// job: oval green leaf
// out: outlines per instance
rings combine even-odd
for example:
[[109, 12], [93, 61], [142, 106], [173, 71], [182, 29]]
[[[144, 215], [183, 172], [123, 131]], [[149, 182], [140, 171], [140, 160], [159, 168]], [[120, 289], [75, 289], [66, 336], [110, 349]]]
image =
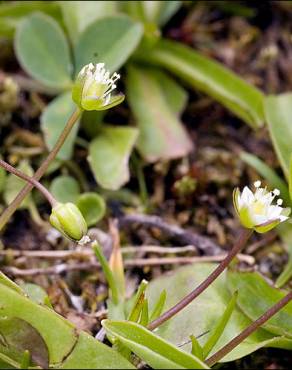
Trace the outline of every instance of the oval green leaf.
[[105, 17], [96, 21], [88, 26], [81, 35], [77, 43], [75, 51], [76, 65], [76, 73], [78, 73], [83, 66], [89, 63], [97, 63], [101, 62], [105, 63], [107, 69], [113, 72], [123, 65], [123, 64], [134, 51], [142, 37], [143, 31], [142, 25], [125, 16], [113, 16], [109, 17]]
[[103, 320], [102, 325], [109, 334], [117, 338], [121, 343], [127, 347], [154, 369], [208, 369], [208, 366], [204, 364], [201, 360], [192, 355], [187, 353], [149, 331], [144, 327], [136, 323], [128, 321], [117, 321]]
[[[47, 106], [40, 118], [41, 122], [41, 129], [44, 135], [45, 142], [49, 150], [53, 148], [64, 128], [69, 118], [75, 109], [75, 105], [72, 100], [70, 92], [62, 94], [56, 98], [51, 102]], [[79, 125], [79, 121], [75, 123], [75, 124], [64, 144], [61, 149], [57, 155], [57, 159], [65, 160], [70, 159], [73, 153], [73, 148]]]
[[94, 225], [104, 217], [106, 209], [106, 205], [104, 200], [101, 196], [96, 193], [92, 192], [86, 192], [88, 193], [84, 193], [78, 197], [76, 204], [83, 215], [85, 219], [87, 224], [89, 227]]
[[[131, 108], [135, 117], [139, 130], [139, 137], [137, 143], [138, 148], [145, 159], [149, 162], [154, 162], [158, 160], [167, 160], [182, 157], [186, 155], [192, 150], [193, 146], [191, 141], [184, 127], [171, 106], [171, 101], [169, 97], [172, 91], [165, 92], [165, 78], [161, 84], [161, 76], [155, 71], [139, 67], [140, 68], [131, 66], [128, 70], [127, 83], [127, 94]], [[176, 105], [175, 110], [181, 109], [181, 102], [180, 106]], [[167, 86], [170, 90], [172, 86], [168, 82]], [[177, 95], [177, 89], [174, 89], [175, 94]]]
[[16, 54], [21, 65], [27, 73], [48, 87], [54, 88], [62, 90], [71, 86], [71, 79], [72, 69], [69, 46], [62, 30], [56, 21], [52, 18], [44, 14], [38, 13], [34, 13], [23, 20], [17, 29], [15, 39], [15, 48]]
[[96, 180], [101, 186], [107, 189], [116, 190], [118, 189], [129, 180], [129, 176], [128, 161], [138, 135], [137, 129], [128, 127], [105, 126], [101, 131], [99, 135], [91, 142], [89, 149], [89, 156], [88, 160]]
[[80, 193], [80, 187], [78, 183], [75, 178], [71, 177], [72, 176], [62, 175], [64, 176], [59, 176], [55, 178], [52, 182], [50, 186], [50, 190], [54, 197], [60, 202], [65, 203], [70, 202], [75, 203]]
[[117, 12], [117, 7], [118, 5], [116, 1], [58, 1], [59, 6], [60, 5], [63, 16], [64, 22], [73, 44], [77, 42], [79, 36], [84, 30], [87, 26], [96, 20], [105, 16], [111, 15]]

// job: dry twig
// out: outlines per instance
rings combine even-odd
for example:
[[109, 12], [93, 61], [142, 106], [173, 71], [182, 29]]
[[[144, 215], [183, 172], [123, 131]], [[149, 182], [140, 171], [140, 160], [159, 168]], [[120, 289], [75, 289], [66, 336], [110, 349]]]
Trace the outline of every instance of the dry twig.
[[218, 255], [222, 253], [222, 248], [220, 247], [210, 239], [206, 237], [202, 236], [190, 231], [185, 230], [179, 226], [170, 224], [166, 222], [158, 216], [152, 216], [141, 214], [133, 214], [131, 215], [125, 215], [119, 219], [119, 226], [120, 228], [135, 224], [140, 224], [146, 227], [154, 227], [159, 229], [165, 233], [168, 237], [173, 238], [179, 243], [183, 245], [193, 245], [195, 246], [206, 255]]

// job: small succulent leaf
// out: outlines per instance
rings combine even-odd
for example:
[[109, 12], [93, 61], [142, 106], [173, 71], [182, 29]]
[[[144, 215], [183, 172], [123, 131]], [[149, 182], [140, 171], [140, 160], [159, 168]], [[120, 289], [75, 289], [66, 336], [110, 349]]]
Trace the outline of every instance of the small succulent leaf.
[[96, 225], [96, 223], [100, 221], [104, 216], [106, 211], [106, 204], [104, 200], [99, 194], [92, 192], [87, 192], [78, 196], [76, 203], [83, 216], [84, 217], [86, 222], [89, 227]]
[[78, 40], [75, 47], [76, 73], [85, 65], [89, 63], [96, 63], [103, 62], [112, 73], [123, 65], [128, 58], [135, 50], [142, 36], [143, 28], [141, 24], [124, 15], [117, 15], [115, 16], [110, 16], [99, 19], [92, 23], [83, 31]]
[[138, 135], [137, 129], [129, 127], [108, 126], [102, 128], [99, 134], [91, 143], [89, 149], [89, 155], [88, 160], [93, 173], [97, 182], [103, 187], [107, 189], [116, 190], [118, 189], [128, 181], [130, 176], [128, 166], [129, 158]]
[[76, 180], [76, 179], [70, 176], [66, 175], [60, 175], [62, 176], [55, 177], [51, 183], [50, 187], [50, 191], [57, 201], [64, 203], [70, 202], [74, 203], [77, 201], [78, 197], [80, 194], [80, 188], [79, 184]]
[[71, 79], [72, 67], [69, 46], [65, 36], [61, 28], [53, 18], [39, 12], [37, 12], [25, 18], [20, 24], [17, 29], [15, 39], [15, 48], [16, 54], [21, 65], [31, 76], [50, 88], [54, 88], [60, 90], [64, 90], [70, 87], [72, 83]]

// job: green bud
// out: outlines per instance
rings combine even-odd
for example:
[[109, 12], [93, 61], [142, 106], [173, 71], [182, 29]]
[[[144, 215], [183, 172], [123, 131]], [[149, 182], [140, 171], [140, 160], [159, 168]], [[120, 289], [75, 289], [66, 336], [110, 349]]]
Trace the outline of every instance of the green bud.
[[115, 82], [120, 78], [120, 74], [114, 73], [111, 77], [109, 72], [105, 70], [104, 63], [99, 63], [95, 65], [91, 63], [82, 68], [77, 77], [72, 90], [72, 99], [79, 107], [85, 110], [103, 110], [108, 109], [120, 103], [124, 100], [124, 94], [119, 94], [112, 97], [112, 92], [116, 87]]
[[82, 237], [86, 235], [87, 231], [87, 225], [85, 219], [80, 211], [77, 206], [72, 203], [58, 203], [52, 208], [52, 212], [50, 216], [50, 221], [51, 225], [61, 232], [64, 235], [75, 241], [79, 241]]

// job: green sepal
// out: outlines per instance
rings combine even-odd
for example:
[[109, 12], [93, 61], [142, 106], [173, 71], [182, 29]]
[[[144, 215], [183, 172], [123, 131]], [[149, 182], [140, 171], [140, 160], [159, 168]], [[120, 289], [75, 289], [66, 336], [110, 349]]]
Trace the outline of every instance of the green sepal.
[[119, 104], [124, 100], [125, 96], [122, 94], [117, 94], [119, 95], [112, 96], [109, 101], [108, 104], [104, 105], [103, 100], [92, 96], [84, 97], [81, 104], [83, 109], [86, 110], [90, 111], [95, 110], [100, 111], [109, 109]]

